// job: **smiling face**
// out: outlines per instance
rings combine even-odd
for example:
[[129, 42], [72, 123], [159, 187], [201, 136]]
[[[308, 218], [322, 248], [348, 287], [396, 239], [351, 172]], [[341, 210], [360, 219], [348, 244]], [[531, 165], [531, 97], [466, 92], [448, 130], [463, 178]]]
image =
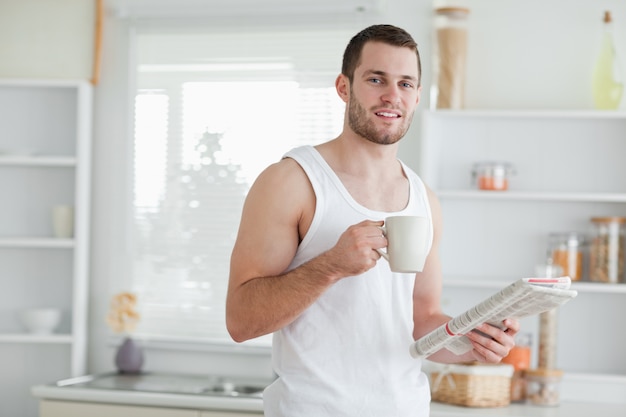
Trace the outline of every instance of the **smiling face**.
[[406, 133], [411, 123], [415, 108], [418, 103], [421, 89], [418, 84], [418, 64], [415, 52], [409, 48], [392, 46], [381, 42], [369, 42], [364, 45], [359, 63], [355, 70], [352, 84], [345, 76], [340, 76], [338, 87], [348, 87], [342, 96], [347, 102], [347, 122], [350, 130], [369, 141], [379, 144], [393, 144], [399, 141]]

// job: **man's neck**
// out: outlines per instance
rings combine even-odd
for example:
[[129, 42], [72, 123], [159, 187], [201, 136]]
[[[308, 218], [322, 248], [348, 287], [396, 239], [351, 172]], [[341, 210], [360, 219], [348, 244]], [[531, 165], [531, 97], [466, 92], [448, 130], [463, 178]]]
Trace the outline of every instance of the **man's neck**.
[[401, 175], [401, 170], [397, 160], [398, 144], [386, 145], [382, 145], [367, 141], [366, 139], [359, 137], [351, 137], [342, 135], [337, 138], [316, 147], [320, 153], [335, 172], [365, 178], [370, 177], [392, 177]]
[[343, 138], [339, 138], [316, 147], [319, 152], [336, 174], [352, 197], [360, 204], [372, 210], [388, 212], [400, 211], [408, 204], [409, 192], [408, 181], [400, 163], [397, 159], [397, 145], [380, 145], [373, 143], [365, 143], [353, 144]]

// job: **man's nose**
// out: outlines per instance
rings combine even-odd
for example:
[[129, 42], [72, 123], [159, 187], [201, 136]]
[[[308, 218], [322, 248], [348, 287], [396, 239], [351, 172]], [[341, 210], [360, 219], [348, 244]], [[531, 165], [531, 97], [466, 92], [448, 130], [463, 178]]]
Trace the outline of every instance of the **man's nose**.
[[381, 98], [385, 103], [389, 103], [390, 104], [395, 105], [399, 104], [400, 100], [400, 92], [399, 87], [394, 85], [389, 85], [391, 86], [387, 86]]

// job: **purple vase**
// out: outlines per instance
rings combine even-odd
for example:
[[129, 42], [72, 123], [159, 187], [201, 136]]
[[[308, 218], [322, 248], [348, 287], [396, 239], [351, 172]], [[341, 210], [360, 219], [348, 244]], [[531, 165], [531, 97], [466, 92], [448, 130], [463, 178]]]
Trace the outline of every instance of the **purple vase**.
[[144, 360], [143, 350], [132, 338], [126, 337], [118, 348], [115, 358], [115, 363], [120, 373], [139, 373], [142, 368]]

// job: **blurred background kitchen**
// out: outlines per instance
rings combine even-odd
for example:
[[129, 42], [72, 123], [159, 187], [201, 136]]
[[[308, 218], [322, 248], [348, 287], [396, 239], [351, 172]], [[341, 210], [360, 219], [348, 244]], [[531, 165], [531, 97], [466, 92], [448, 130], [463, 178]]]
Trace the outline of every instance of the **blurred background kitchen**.
[[[483, 0], [449, 2], [426, 0], [0, 0], [0, 266], [0, 416], [33, 417], [40, 411], [30, 387], [78, 376], [116, 371], [115, 358], [121, 343], [129, 336], [143, 351], [142, 371], [272, 379], [269, 337], [238, 345], [231, 342], [224, 327], [224, 303], [229, 257], [245, 193], [258, 173], [293, 146], [320, 143], [340, 133], [344, 107], [333, 90], [345, 45], [356, 32], [373, 23], [391, 23], [407, 29], [419, 44], [423, 66], [423, 95], [411, 129], [401, 145], [400, 156], [440, 195], [445, 221], [442, 255], [444, 274], [443, 308], [455, 315], [513, 280], [534, 275], [547, 265], [556, 265], [573, 278], [579, 296], [553, 316], [552, 345], [560, 380], [560, 403], [612, 404], [626, 413], [626, 338], [619, 329], [626, 312], [624, 276], [624, 225], [626, 214], [626, 103], [621, 94], [626, 68], [615, 69], [606, 31], [612, 32], [618, 60], [626, 58], [626, 3], [620, 0], [539, 1]], [[135, 295], [136, 326], [120, 329], [106, 322], [114, 295], [127, 292]], [[529, 368], [539, 368], [540, 319], [523, 319], [523, 329], [531, 351]], [[32, 310], [46, 309], [44, 323], [33, 323]]]

